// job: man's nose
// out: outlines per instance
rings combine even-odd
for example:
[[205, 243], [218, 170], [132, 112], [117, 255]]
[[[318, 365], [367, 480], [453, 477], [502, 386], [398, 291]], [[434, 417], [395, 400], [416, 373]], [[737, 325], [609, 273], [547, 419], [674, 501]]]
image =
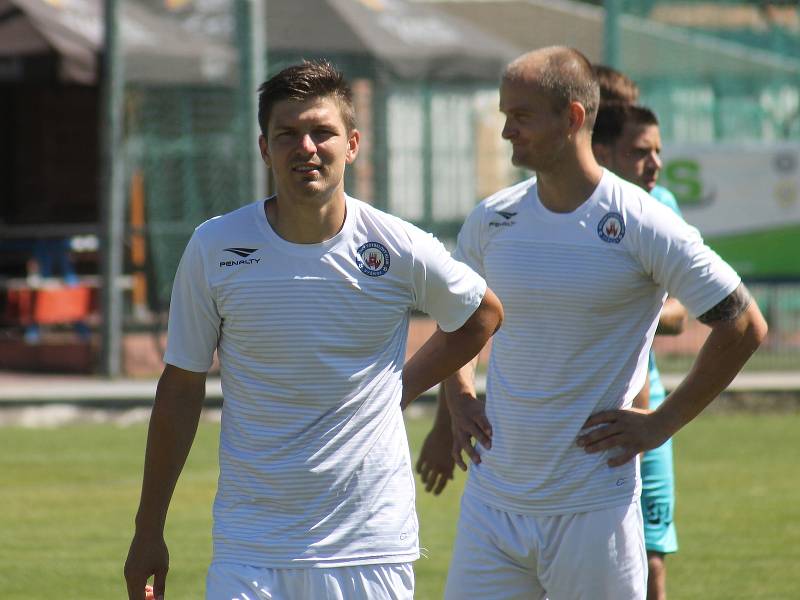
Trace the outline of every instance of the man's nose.
[[310, 134], [302, 135], [299, 141], [299, 147], [303, 152], [307, 153], [312, 154], [316, 153], [316, 145], [313, 139]]
[[650, 163], [654, 168], [659, 170], [663, 167], [663, 163], [660, 156], [656, 151], [652, 151], [649, 156]]

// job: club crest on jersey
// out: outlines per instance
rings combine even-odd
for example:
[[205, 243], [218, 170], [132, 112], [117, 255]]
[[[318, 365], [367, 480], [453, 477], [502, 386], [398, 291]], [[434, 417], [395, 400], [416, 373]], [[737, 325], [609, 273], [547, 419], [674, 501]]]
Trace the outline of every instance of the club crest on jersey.
[[368, 242], [358, 247], [356, 258], [356, 262], [360, 270], [367, 275], [373, 277], [381, 276], [388, 272], [390, 264], [390, 256], [388, 250], [381, 244], [377, 242]]
[[599, 223], [597, 230], [599, 236], [604, 242], [617, 244], [621, 242], [625, 234], [625, 225], [622, 216], [618, 213], [610, 212], [603, 217]]

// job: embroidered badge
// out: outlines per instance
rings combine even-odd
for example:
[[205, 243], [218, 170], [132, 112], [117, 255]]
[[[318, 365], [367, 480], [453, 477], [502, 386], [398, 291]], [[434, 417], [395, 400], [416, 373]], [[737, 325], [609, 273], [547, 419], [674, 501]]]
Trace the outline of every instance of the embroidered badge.
[[606, 214], [599, 223], [597, 230], [599, 236], [604, 242], [618, 244], [622, 240], [625, 234], [625, 225], [622, 216], [618, 213], [612, 212]]
[[360, 270], [367, 275], [373, 277], [381, 276], [388, 272], [390, 265], [390, 256], [388, 250], [381, 244], [377, 242], [368, 242], [358, 247], [356, 258], [356, 262]]

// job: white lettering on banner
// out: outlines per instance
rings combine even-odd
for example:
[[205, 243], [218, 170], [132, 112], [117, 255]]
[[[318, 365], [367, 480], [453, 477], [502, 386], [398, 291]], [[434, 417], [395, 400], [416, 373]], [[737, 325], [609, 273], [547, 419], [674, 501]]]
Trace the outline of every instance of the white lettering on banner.
[[754, 143], [750, 144], [668, 144], [663, 151], [664, 167], [659, 183], [669, 189], [677, 198], [686, 220], [699, 229], [704, 236], [721, 236], [768, 230], [772, 228], [800, 225], [800, 143]]

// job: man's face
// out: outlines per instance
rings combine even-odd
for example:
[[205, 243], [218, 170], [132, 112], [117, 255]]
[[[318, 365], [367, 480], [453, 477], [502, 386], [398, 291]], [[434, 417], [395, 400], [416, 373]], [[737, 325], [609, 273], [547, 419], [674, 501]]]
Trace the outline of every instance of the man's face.
[[267, 128], [267, 136], [258, 138], [263, 160], [272, 170], [275, 177], [278, 196], [287, 195], [294, 198], [318, 198], [324, 200], [343, 184], [345, 165], [352, 163], [358, 153], [359, 133], [356, 129], [348, 132], [337, 100], [332, 97], [319, 97], [300, 102], [288, 100], [276, 103], [272, 109]]
[[605, 166], [621, 177], [643, 188], [649, 192], [655, 187], [662, 165], [660, 157], [661, 147], [660, 131], [657, 125], [633, 125], [629, 123], [624, 126], [622, 134], [618, 140], [605, 153], [607, 160], [597, 156]]
[[505, 123], [502, 133], [503, 138], [512, 142], [512, 162], [515, 166], [524, 167], [535, 171], [546, 170], [557, 161], [567, 140], [569, 121], [567, 110], [557, 111], [548, 95], [534, 85], [516, 81], [503, 80], [500, 89], [500, 110], [505, 116]]

